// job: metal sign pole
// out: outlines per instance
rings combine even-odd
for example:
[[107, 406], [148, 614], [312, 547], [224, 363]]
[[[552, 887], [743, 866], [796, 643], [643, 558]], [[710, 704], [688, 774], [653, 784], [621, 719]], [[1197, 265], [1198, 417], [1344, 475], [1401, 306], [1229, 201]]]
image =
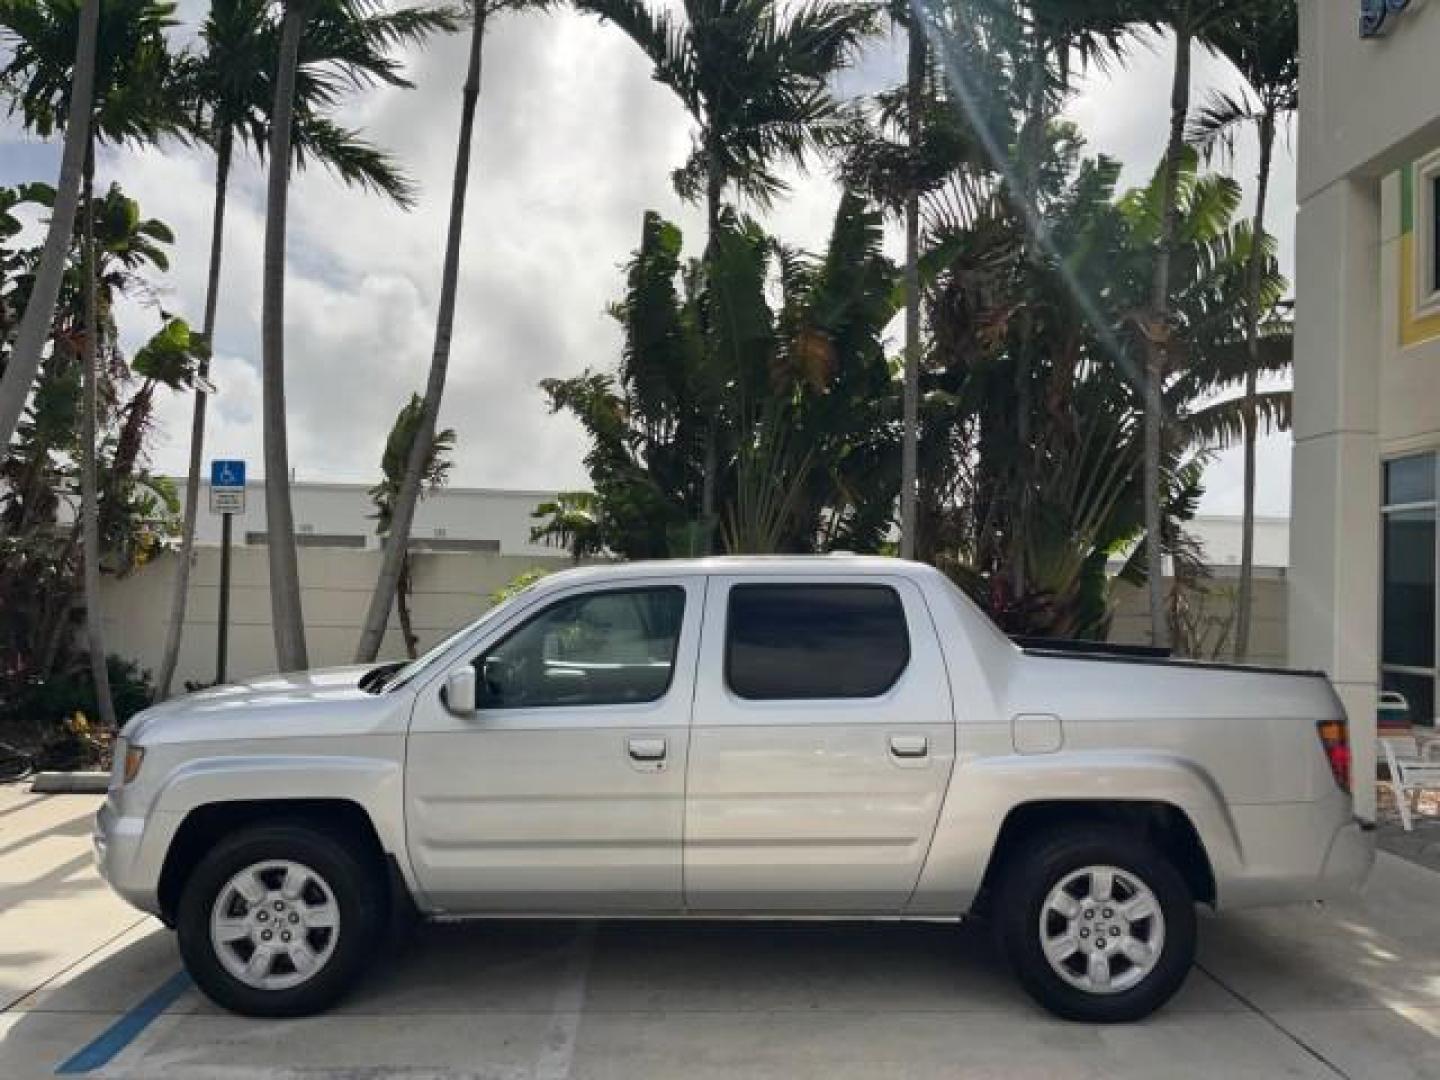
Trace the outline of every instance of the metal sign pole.
[[216, 672], [216, 684], [226, 683], [231, 565], [231, 547], [233, 514], [225, 512], [222, 516], [222, 542], [219, 593], [218, 629]]
[[227, 662], [233, 516], [246, 513], [246, 461], [238, 459], [217, 459], [211, 461], [210, 512], [222, 516], [222, 548], [221, 555], [216, 668], [216, 682], [221, 685], [227, 681]]

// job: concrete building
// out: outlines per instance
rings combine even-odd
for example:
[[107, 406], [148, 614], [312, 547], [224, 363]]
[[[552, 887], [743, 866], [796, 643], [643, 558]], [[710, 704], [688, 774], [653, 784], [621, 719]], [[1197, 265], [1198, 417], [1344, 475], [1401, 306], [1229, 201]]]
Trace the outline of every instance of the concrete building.
[[[556, 556], [558, 548], [530, 541], [530, 532], [537, 522], [530, 516], [539, 504], [555, 498], [555, 492], [447, 487], [425, 497], [418, 506], [410, 543], [413, 552], [465, 552], [510, 555]], [[378, 550], [373, 507], [366, 484], [318, 482], [292, 483], [292, 502], [298, 546]], [[242, 546], [264, 546], [267, 539], [263, 481], [255, 480], [247, 484], [246, 511], [233, 522], [233, 543]], [[196, 544], [219, 545], [221, 537], [221, 517], [209, 513], [209, 482], [201, 481]], [[182, 501], [188, 496], [183, 478], [175, 482]]]
[[1301, 0], [1302, 105], [1299, 131], [1293, 499], [1288, 640], [1292, 664], [1327, 670], [1351, 713], [1360, 812], [1373, 813], [1376, 696], [1381, 684], [1405, 692], [1417, 717], [1429, 724], [1435, 715], [1437, 449], [1440, 445], [1440, 111], [1440, 3], [1372, 0]]
[[[1202, 515], [1185, 524], [1185, 529], [1199, 540], [1205, 553], [1205, 560], [1215, 578], [1222, 579], [1238, 576], [1242, 552], [1243, 520], [1237, 515]], [[1256, 577], [1284, 578], [1289, 564], [1289, 518], [1257, 516], [1255, 520], [1255, 543], [1254, 564]]]

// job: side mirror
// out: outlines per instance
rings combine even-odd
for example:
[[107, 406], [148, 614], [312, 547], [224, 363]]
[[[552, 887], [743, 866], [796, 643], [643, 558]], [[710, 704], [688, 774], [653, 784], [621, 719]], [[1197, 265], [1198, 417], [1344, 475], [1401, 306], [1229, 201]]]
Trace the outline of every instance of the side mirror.
[[447, 709], [456, 716], [465, 717], [473, 716], [477, 712], [476, 695], [476, 675], [473, 666], [467, 664], [451, 669], [447, 676], [444, 691], [444, 702]]

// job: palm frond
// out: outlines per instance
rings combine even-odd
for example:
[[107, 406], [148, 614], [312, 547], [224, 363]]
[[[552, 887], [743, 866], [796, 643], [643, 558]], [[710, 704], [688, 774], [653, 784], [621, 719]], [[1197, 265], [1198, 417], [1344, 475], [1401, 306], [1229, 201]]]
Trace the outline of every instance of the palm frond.
[[356, 131], [344, 128], [320, 115], [297, 116], [292, 135], [293, 157], [297, 171], [312, 163], [317, 163], [331, 172], [343, 182], [384, 196], [407, 210], [415, 204], [417, 194], [414, 184], [402, 171], [392, 156], [361, 137]]
[[1247, 92], [1242, 89], [1236, 92], [1212, 90], [1208, 99], [1191, 118], [1186, 133], [1187, 141], [1198, 150], [1206, 163], [1216, 158], [1234, 160], [1235, 140], [1243, 128], [1258, 123], [1260, 114]]
[[[1239, 444], [1244, 436], [1245, 398], [1237, 397], [1215, 403], [1193, 413], [1179, 422], [1178, 432], [1188, 445], [1211, 450], [1223, 450]], [[1254, 398], [1259, 435], [1289, 431], [1291, 427], [1293, 404], [1292, 393], [1286, 389], [1257, 394]]]

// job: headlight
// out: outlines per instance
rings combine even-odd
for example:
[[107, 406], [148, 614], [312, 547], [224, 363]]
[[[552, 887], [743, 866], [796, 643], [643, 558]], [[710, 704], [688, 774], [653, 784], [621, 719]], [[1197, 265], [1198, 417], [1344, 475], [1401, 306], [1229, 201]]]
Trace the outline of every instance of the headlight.
[[139, 746], [127, 745], [125, 753], [123, 772], [123, 783], [127, 784], [133, 781], [139, 773], [145, 754], [144, 748]]

